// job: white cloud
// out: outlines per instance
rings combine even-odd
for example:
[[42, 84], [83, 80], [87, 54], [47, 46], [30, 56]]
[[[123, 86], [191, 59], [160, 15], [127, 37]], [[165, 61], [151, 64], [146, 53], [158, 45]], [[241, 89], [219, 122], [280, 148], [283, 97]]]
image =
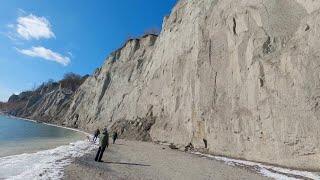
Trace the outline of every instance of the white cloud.
[[33, 47], [30, 49], [18, 49], [16, 48], [18, 52], [23, 53], [21, 54], [27, 55], [33, 57], [37, 57], [42, 58], [46, 60], [53, 61], [63, 65], [63, 66], [67, 66], [71, 61], [69, 57], [65, 56], [62, 55], [49, 49], [45, 48], [41, 46], [36, 46], [38, 47]]
[[[24, 39], [28, 40], [33, 39], [38, 39], [36, 40], [43, 38], [48, 39], [54, 37], [55, 37], [55, 35], [52, 31], [50, 22], [44, 17], [39, 17], [32, 14], [31, 14], [27, 16], [18, 17], [17, 22], [16, 26], [15, 24], [14, 26], [18, 35]], [[12, 23], [11, 25], [8, 25], [8, 27], [13, 27]]]

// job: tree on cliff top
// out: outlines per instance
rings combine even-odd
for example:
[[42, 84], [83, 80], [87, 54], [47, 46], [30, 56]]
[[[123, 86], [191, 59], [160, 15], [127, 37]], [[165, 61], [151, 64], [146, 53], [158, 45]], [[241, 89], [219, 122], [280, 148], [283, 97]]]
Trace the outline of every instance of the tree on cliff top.
[[70, 72], [64, 75], [63, 79], [58, 82], [60, 83], [62, 88], [68, 88], [72, 90], [73, 91], [74, 91], [82, 84], [85, 79], [86, 76], [82, 77], [83, 76]]

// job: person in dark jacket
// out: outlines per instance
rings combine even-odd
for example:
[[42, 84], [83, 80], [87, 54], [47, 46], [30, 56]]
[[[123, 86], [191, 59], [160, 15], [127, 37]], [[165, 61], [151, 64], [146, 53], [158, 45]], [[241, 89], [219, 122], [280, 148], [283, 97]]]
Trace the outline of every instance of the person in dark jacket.
[[107, 129], [105, 128], [103, 133], [99, 135], [99, 148], [95, 158], [95, 161], [102, 162], [104, 162], [100, 159], [102, 159], [103, 154], [105, 150], [109, 145], [109, 135]]
[[113, 132], [113, 137], [112, 135], [113, 140], [113, 144], [115, 144], [115, 142], [118, 137], [118, 133], [116, 132], [117, 131]]
[[100, 134], [100, 130], [98, 129], [97, 129], [94, 134], [93, 141], [94, 142], [96, 142], [97, 138]]

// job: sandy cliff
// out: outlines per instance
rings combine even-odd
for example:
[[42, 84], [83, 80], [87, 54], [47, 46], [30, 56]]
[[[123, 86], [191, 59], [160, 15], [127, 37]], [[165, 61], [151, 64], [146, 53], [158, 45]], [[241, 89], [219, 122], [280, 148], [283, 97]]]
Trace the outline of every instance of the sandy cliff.
[[319, 169], [319, 147], [320, 125], [318, 107], [319, 92], [318, 49], [319, 44], [317, 28], [319, 24], [319, 4], [314, 1], [293, 1], [289, 0], [273, 1], [214, 1], [210, 0], [192, 1], [185, 0], [178, 3], [169, 17], [165, 18], [162, 31], [159, 37], [148, 36], [138, 40], [129, 41], [123, 48], [110, 55], [104, 66], [85, 82], [74, 100], [68, 113], [68, 123], [89, 129], [104, 125], [112, 126], [126, 121], [130, 125], [123, 125], [122, 132], [138, 131], [144, 121], [155, 123], [151, 126], [150, 135], [152, 140], [170, 142], [183, 146], [191, 143], [197, 147], [203, 146], [203, 138], [208, 141], [209, 151], [213, 153], [300, 168]]
[[85, 80], [88, 76], [87, 75], [82, 77], [72, 73], [65, 75], [64, 79], [57, 82], [51, 81], [44, 83], [37, 88], [33, 90], [23, 92], [18, 95], [12, 95], [6, 103], [0, 103], [0, 111], [10, 115], [27, 118], [47, 122], [57, 123], [64, 126], [63, 121], [65, 115], [68, 110], [71, 103], [74, 95], [79, 87]]
[[207, 139], [209, 152], [222, 155], [298, 168], [313, 169], [320, 170], [320, 113], [319, 109], [320, 93], [319, 53], [320, 45], [320, 1], [303, 0], [180, 0], [173, 9], [171, 15], [165, 18], [162, 31], [159, 36], [150, 35], [128, 41], [123, 47], [108, 56], [103, 66], [87, 79], [74, 94], [68, 109], [63, 112], [63, 124], [88, 130], [104, 126], [119, 130], [123, 137], [142, 140], [149, 140], [173, 143], [182, 148], [191, 142], [195, 147], [204, 147], [203, 139]]

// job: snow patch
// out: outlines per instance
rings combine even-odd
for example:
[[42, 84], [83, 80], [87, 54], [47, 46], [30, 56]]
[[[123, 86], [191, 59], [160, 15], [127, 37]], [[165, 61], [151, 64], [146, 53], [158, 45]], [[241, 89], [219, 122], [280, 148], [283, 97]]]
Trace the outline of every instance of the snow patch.
[[23, 154], [11, 156], [0, 158], [0, 179], [16, 180], [37, 179], [41, 180], [44, 179], [50, 179], [54, 180], [63, 178], [64, 167], [70, 164], [73, 158], [80, 157], [96, 148], [97, 146], [88, 141], [77, 141], [79, 142], [71, 143], [68, 145], [58, 147], [54, 149], [42, 151], [35, 153], [27, 154]]
[[246, 166], [250, 167], [262, 175], [268, 177], [273, 178], [279, 180], [292, 180], [310, 178], [308, 179], [320, 180], [320, 175], [311, 172], [305, 171], [293, 170], [285, 168], [277, 167], [254, 162], [247, 161], [234, 159], [219, 156], [207, 155], [209, 154], [204, 154], [197, 152], [192, 152], [192, 154], [194, 154], [214, 159], [225, 162], [226, 164], [234, 166]]

